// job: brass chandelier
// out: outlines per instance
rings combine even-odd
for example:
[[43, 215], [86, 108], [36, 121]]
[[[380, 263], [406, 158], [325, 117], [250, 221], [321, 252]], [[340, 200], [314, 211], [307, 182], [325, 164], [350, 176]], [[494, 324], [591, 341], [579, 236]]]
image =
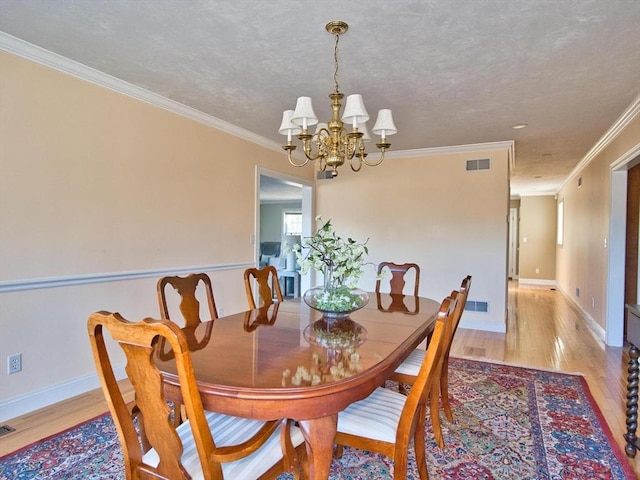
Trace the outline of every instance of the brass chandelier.
[[[298, 97], [295, 110], [284, 111], [279, 133], [287, 136], [287, 144], [282, 147], [287, 153], [289, 162], [296, 167], [303, 167], [310, 161], [319, 160], [319, 170], [324, 171], [329, 167], [332, 177], [338, 176], [338, 168], [348, 161], [353, 171], [359, 171], [363, 164], [370, 166], [379, 165], [384, 159], [385, 152], [391, 145], [385, 138], [397, 132], [390, 109], [379, 109], [377, 120], [372, 130], [374, 134], [381, 136], [380, 142], [375, 145], [381, 152], [379, 160], [371, 162], [366, 159], [365, 143], [371, 140], [368, 134], [366, 124], [369, 119], [361, 94], [348, 95], [344, 113], [340, 119], [341, 101], [344, 96], [339, 90], [338, 77], [338, 49], [339, 37], [348, 30], [348, 24], [341, 21], [334, 21], [326, 24], [326, 31], [335, 36], [334, 59], [334, 92], [328, 95], [331, 100], [332, 118], [328, 123], [319, 123], [313, 109], [311, 97]], [[292, 135], [296, 135], [303, 144], [303, 151], [306, 158], [302, 163], [296, 163], [292, 158], [292, 153], [297, 147], [292, 142]], [[308, 129], [315, 124], [317, 129], [312, 135]], [[351, 126], [350, 132], [344, 125]]]

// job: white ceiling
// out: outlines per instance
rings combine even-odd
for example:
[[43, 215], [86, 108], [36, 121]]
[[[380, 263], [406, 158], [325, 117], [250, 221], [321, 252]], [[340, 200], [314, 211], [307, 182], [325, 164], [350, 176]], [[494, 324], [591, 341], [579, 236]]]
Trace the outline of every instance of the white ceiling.
[[[324, 119], [330, 115], [328, 94], [333, 90], [333, 38], [323, 28], [328, 21], [344, 20], [351, 28], [340, 40], [339, 83], [343, 94], [361, 93], [372, 118], [379, 108], [392, 108], [399, 134], [389, 137], [393, 151], [515, 140], [515, 170], [512, 174], [512, 195], [552, 193], [640, 93], [640, 0], [373, 0], [367, 1], [219, 0], [0, 0], [0, 30], [13, 36], [243, 128], [269, 140], [284, 143], [277, 131], [283, 110], [294, 108], [297, 96], [311, 95], [317, 115]], [[512, 124], [528, 123], [524, 130], [512, 130]]]

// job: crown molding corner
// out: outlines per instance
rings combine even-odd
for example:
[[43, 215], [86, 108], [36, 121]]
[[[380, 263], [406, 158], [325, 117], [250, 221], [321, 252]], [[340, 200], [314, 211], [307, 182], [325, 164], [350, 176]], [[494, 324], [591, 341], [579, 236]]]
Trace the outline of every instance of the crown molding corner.
[[633, 119], [640, 114], [640, 95], [638, 95], [616, 121], [598, 141], [587, 153], [582, 159], [574, 168], [566, 178], [564, 182], [559, 186], [555, 193], [559, 192], [584, 168], [606, 147], [611, 143], [620, 132], [626, 128]]

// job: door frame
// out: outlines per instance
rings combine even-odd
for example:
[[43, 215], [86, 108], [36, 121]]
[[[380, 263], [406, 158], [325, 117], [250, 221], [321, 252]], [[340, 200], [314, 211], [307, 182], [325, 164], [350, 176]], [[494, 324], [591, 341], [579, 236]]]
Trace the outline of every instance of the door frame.
[[636, 145], [615, 161], [610, 164], [611, 171], [609, 239], [607, 247], [608, 251], [608, 257], [605, 329], [605, 343], [610, 346], [619, 347], [623, 346], [624, 336], [624, 292], [626, 252], [625, 248], [626, 242], [626, 215], [627, 193], [627, 170], [640, 163], [640, 143]]

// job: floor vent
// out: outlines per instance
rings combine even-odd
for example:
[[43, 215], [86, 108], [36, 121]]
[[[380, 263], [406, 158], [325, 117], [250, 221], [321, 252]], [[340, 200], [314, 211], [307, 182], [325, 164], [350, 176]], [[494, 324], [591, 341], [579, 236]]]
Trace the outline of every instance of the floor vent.
[[3, 425], [1, 426], [0, 427], [0, 436], [2, 436], [10, 433], [16, 430], [12, 427], [8, 425]]
[[468, 311], [472, 311], [486, 313], [488, 312], [488, 302], [484, 301], [477, 301], [467, 300], [467, 301], [465, 305], [465, 310]]
[[491, 170], [491, 161], [488, 157], [483, 159], [466, 160], [466, 170], [468, 171]]

